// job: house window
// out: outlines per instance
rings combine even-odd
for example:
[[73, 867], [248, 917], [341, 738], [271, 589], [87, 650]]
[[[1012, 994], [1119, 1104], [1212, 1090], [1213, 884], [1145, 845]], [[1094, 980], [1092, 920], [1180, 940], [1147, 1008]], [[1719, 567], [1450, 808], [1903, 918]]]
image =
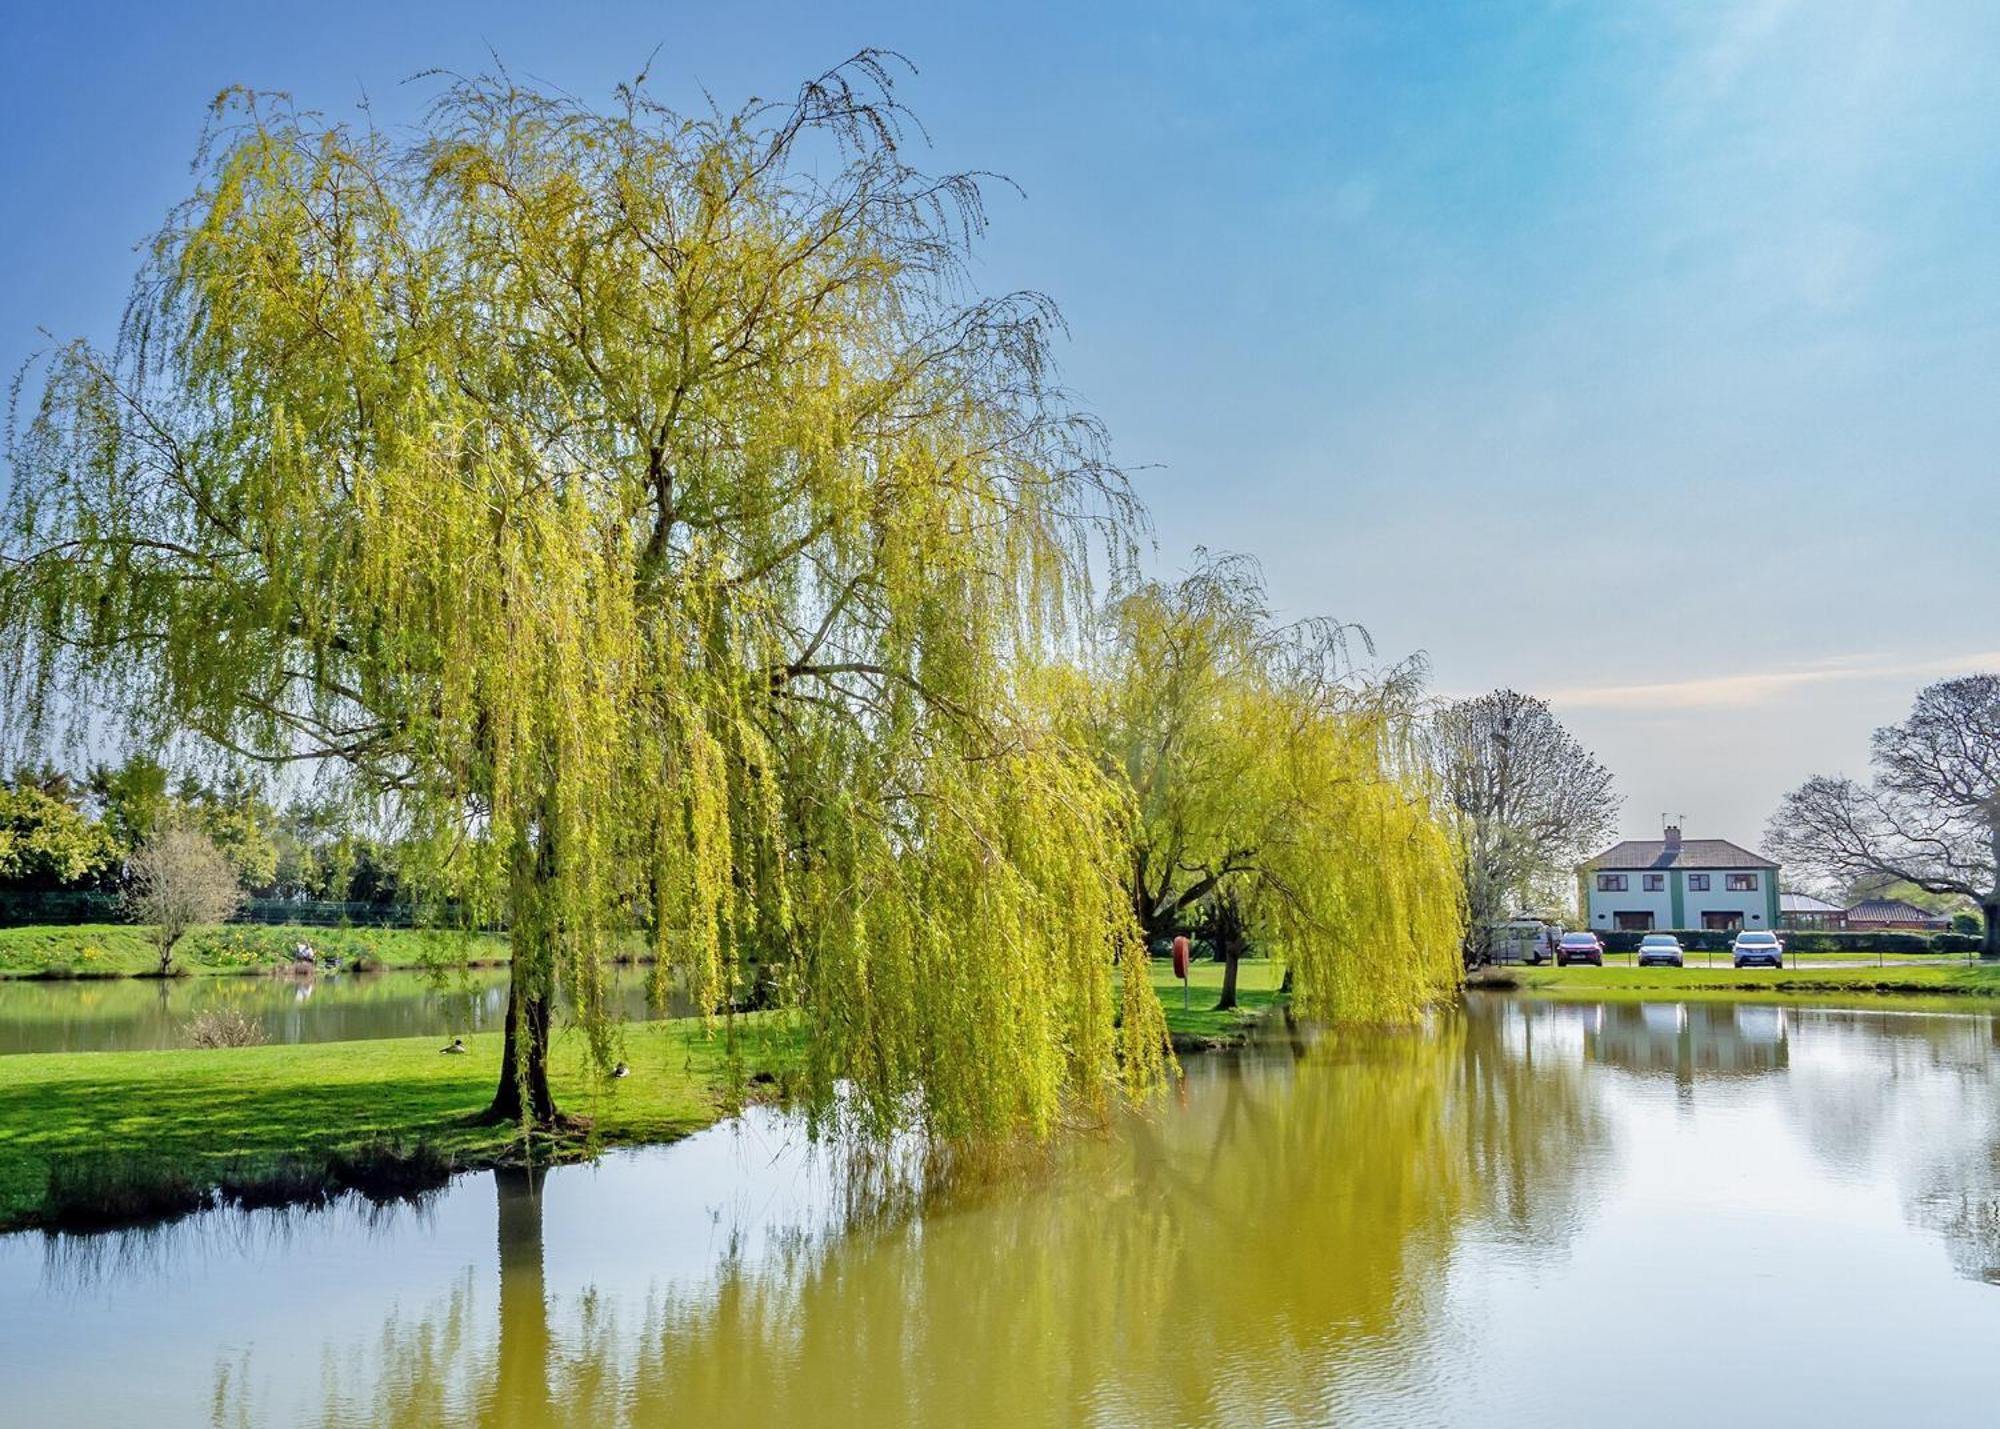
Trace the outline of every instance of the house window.
[[1597, 878], [1597, 890], [1603, 892], [1622, 892], [1627, 890], [1628, 882], [1626, 875], [1620, 874], [1600, 874]]
[[1664, 874], [1644, 874], [1643, 879], [1643, 891], [1658, 892], [1664, 890]]
[[1753, 873], [1731, 873], [1726, 876], [1726, 890], [1733, 892], [1749, 892], [1758, 890], [1758, 876]]
[[1690, 892], [1706, 892], [1710, 890], [1711, 884], [1711, 875], [1704, 873], [1696, 873], [1687, 875], [1687, 887]]

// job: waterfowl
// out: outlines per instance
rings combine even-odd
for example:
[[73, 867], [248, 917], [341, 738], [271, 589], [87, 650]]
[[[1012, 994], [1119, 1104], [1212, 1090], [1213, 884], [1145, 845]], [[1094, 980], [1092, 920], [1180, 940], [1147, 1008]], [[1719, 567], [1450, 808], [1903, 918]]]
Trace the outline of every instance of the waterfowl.
[[441, 1054], [466, 1054], [469, 1049], [464, 1045], [462, 1037], [454, 1037], [450, 1044], [440, 1049]]
[[623, 1061], [617, 1063], [611, 1071], [610, 1075], [613, 1079], [628, 1077], [630, 1069]]

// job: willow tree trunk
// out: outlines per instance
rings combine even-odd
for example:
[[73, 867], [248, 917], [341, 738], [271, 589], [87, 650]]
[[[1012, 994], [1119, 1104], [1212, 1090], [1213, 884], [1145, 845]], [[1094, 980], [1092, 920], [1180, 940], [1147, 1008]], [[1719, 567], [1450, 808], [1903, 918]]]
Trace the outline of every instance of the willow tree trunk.
[[1233, 1010], [1237, 1005], [1237, 986], [1241, 949], [1239, 941], [1232, 938], [1225, 943], [1225, 969], [1221, 992], [1215, 1011]]
[[549, 1085], [547, 1065], [551, 1006], [546, 995], [524, 992], [518, 974], [510, 987], [498, 1088], [484, 1118], [490, 1122], [530, 1121], [536, 1125], [550, 1125], [557, 1119], [557, 1112]]
[[2000, 897], [1986, 901], [1982, 906], [1984, 921], [1983, 939], [1980, 956], [1985, 960], [2000, 959]]
[[509, 909], [510, 921], [509, 997], [498, 1086], [485, 1118], [490, 1122], [524, 1122], [536, 1126], [554, 1125], [558, 1115], [548, 1080], [548, 1055], [560, 924], [550, 918], [550, 893], [558, 869], [554, 840], [545, 834], [530, 846], [525, 844], [516, 850]]

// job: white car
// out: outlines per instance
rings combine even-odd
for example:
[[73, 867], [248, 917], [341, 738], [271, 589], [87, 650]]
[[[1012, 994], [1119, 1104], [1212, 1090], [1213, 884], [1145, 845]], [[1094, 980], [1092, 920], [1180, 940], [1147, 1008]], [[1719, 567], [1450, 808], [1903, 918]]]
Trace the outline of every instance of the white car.
[[1732, 947], [1733, 966], [1738, 969], [1760, 964], [1776, 968], [1783, 968], [1784, 943], [1773, 933], [1766, 931], [1744, 931], [1737, 934]]
[[1650, 933], [1643, 936], [1637, 950], [1637, 965], [1641, 967], [1654, 966], [1684, 967], [1683, 949], [1678, 939], [1671, 934], [1659, 933]]

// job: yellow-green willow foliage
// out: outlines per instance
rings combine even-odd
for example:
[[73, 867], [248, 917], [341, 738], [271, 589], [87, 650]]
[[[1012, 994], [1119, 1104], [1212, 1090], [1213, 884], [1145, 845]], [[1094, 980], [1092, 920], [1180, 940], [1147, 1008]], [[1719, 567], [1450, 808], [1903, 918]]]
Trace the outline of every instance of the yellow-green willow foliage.
[[1207, 903], [1224, 898], [1247, 919], [1252, 934], [1288, 962], [1295, 1006], [1308, 1017], [1404, 1020], [1458, 984], [1462, 902], [1452, 845], [1431, 811], [1410, 743], [1417, 673], [1405, 667], [1372, 680], [1353, 673], [1346, 655], [1352, 631], [1320, 620], [1282, 626], [1271, 617], [1254, 564], [1199, 553], [1196, 570], [1179, 583], [1142, 582], [1113, 600], [1097, 717], [1098, 746], [1133, 786], [1138, 804], [1131, 877], [1135, 914], [1151, 933], [1162, 934]]
[[912, 1124], [943, 1138], [1015, 1135], [1158, 1075], [1157, 1007], [1141, 1007], [1119, 1056], [1110, 981], [1122, 963], [1127, 1003], [1152, 1004], [1122, 889], [1124, 794], [1041, 713], [1036, 670], [1085, 605], [1086, 537], [1124, 544], [1132, 503], [1092, 421], [1070, 410], [1047, 365], [1053, 311], [1036, 295], [970, 296], [962, 262], [982, 223], [976, 186], [908, 167], [882, 62], [866, 53], [781, 105], [684, 118], [628, 87], [608, 113], [492, 79], [451, 82], [413, 135], [327, 123], [256, 95], [225, 95], [190, 198], [153, 244], [116, 349], [63, 348], [10, 436], [13, 476], [0, 595], [16, 704], [41, 728], [62, 708], [111, 711], [137, 743], [191, 734], [250, 759], [338, 763], [429, 852], [423, 881], [470, 922], [505, 917], [515, 940], [508, 1048], [494, 1114], [552, 1117], [543, 1058], [552, 1016], [571, 1005], [603, 1064], [616, 1047], [603, 996], [609, 939], [635, 926], [704, 1006], [775, 994], [802, 1017], [812, 1106], [878, 1130]]

